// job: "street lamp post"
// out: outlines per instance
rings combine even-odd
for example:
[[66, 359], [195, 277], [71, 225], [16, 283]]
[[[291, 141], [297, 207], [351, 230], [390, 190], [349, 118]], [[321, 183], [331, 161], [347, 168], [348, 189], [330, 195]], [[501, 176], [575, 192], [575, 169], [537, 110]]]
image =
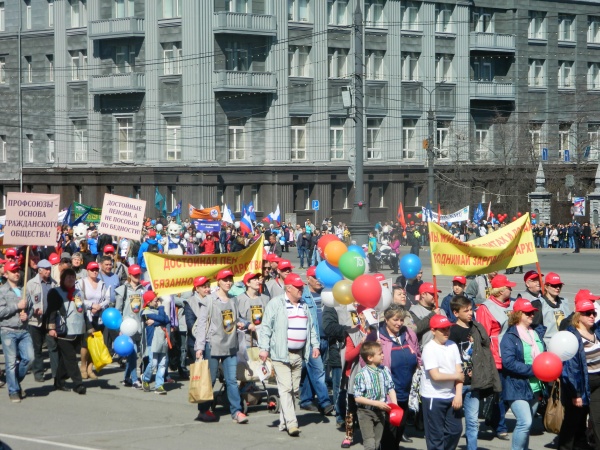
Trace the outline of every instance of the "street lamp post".
[[431, 208], [434, 204], [434, 192], [435, 188], [434, 169], [435, 154], [434, 147], [434, 131], [435, 114], [432, 107], [433, 103], [432, 97], [435, 92], [445, 82], [443, 81], [431, 90], [423, 86], [421, 87], [429, 93], [429, 108], [427, 117], [428, 121], [428, 135], [427, 148], [428, 170], [428, 201]]

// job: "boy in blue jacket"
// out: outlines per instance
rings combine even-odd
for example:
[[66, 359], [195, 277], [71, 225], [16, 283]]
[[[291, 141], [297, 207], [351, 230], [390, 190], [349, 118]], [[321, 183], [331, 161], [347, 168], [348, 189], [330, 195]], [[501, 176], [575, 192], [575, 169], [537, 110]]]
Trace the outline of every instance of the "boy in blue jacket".
[[142, 319], [144, 323], [144, 329], [146, 341], [146, 347], [148, 351], [149, 362], [142, 376], [142, 387], [145, 392], [149, 392], [151, 379], [153, 370], [156, 368], [155, 386], [154, 393], [161, 395], [166, 395], [163, 385], [166, 368], [166, 363], [168, 347], [167, 335], [165, 327], [169, 324], [169, 318], [166, 314], [162, 305], [159, 306], [160, 301], [153, 291], [148, 291], [143, 294], [143, 302], [144, 308], [142, 312]]

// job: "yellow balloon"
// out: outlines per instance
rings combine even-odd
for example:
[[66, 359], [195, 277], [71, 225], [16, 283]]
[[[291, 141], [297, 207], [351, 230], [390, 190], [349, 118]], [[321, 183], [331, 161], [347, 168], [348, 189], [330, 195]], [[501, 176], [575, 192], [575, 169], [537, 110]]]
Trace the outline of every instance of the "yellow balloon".
[[337, 282], [334, 286], [332, 290], [334, 298], [339, 304], [346, 305], [356, 302], [352, 294], [352, 280], [342, 280]]
[[347, 246], [342, 242], [338, 240], [334, 240], [326, 245], [324, 251], [324, 255], [327, 262], [333, 266], [338, 267], [341, 256], [348, 251]]

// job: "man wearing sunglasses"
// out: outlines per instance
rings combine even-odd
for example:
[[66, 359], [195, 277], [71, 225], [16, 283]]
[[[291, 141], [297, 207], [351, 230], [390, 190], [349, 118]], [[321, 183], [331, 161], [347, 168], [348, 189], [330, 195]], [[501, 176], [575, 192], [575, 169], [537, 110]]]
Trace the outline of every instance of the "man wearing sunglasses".
[[539, 273], [534, 270], [530, 270], [524, 274], [524, 281], [526, 289], [518, 294], [516, 298], [523, 298], [531, 302], [533, 306], [538, 309], [535, 313], [531, 327], [536, 331], [542, 339], [545, 332], [542, 314], [542, 300], [543, 300], [541, 287], [544, 274]]
[[561, 322], [573, 312], [571, 307], [566, 299], [560, 296], [563, 285], [559, 275], [553, 272], [551, 272], [546, 275], [544, 283], [545, 293], [540, 302], [542, 319], [542, 334], [538, 332], [544, 340], [547, 346], [550, 340], [559, 330]]

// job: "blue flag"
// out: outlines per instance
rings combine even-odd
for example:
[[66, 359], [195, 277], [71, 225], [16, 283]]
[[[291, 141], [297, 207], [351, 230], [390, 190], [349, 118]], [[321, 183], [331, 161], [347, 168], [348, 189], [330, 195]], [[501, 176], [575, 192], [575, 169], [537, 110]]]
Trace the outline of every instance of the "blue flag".
[[158, 187], [156, 187], [155, 190], [155, 207], [160, 211], [162, 216], [165, 217], [167, 216], [166, 201], [164, 196], [159, 192]]
[[484, 212], [482, 208], [482, 204], [480, 203], [479, 203], [477, 208], [474, 213], [473, 218], [473, 222], [479, 223], [484, 217]]
[[63, 225], [69, 225], [71, 220], [72, 212], [72, 205], [73, 204], [69, 205], [68, 209], [63, 219]]
[[91, 211], [93, 207], [89, 207], [82, 215], [73, 222], [69, 223], [69, 226], [72, 227], [76, 226], [79, 224], [84, 222]]
[[179, 201], [174, 209], [169, 215], [172, 217], [178, 217], [181, 215], [181, 211], [182, 203], [183, 202]]
[[248, 214], [252, 221], [256, 221], [256, 217], [253, 201], [250, 201], [247, 206], [247, 210]]

